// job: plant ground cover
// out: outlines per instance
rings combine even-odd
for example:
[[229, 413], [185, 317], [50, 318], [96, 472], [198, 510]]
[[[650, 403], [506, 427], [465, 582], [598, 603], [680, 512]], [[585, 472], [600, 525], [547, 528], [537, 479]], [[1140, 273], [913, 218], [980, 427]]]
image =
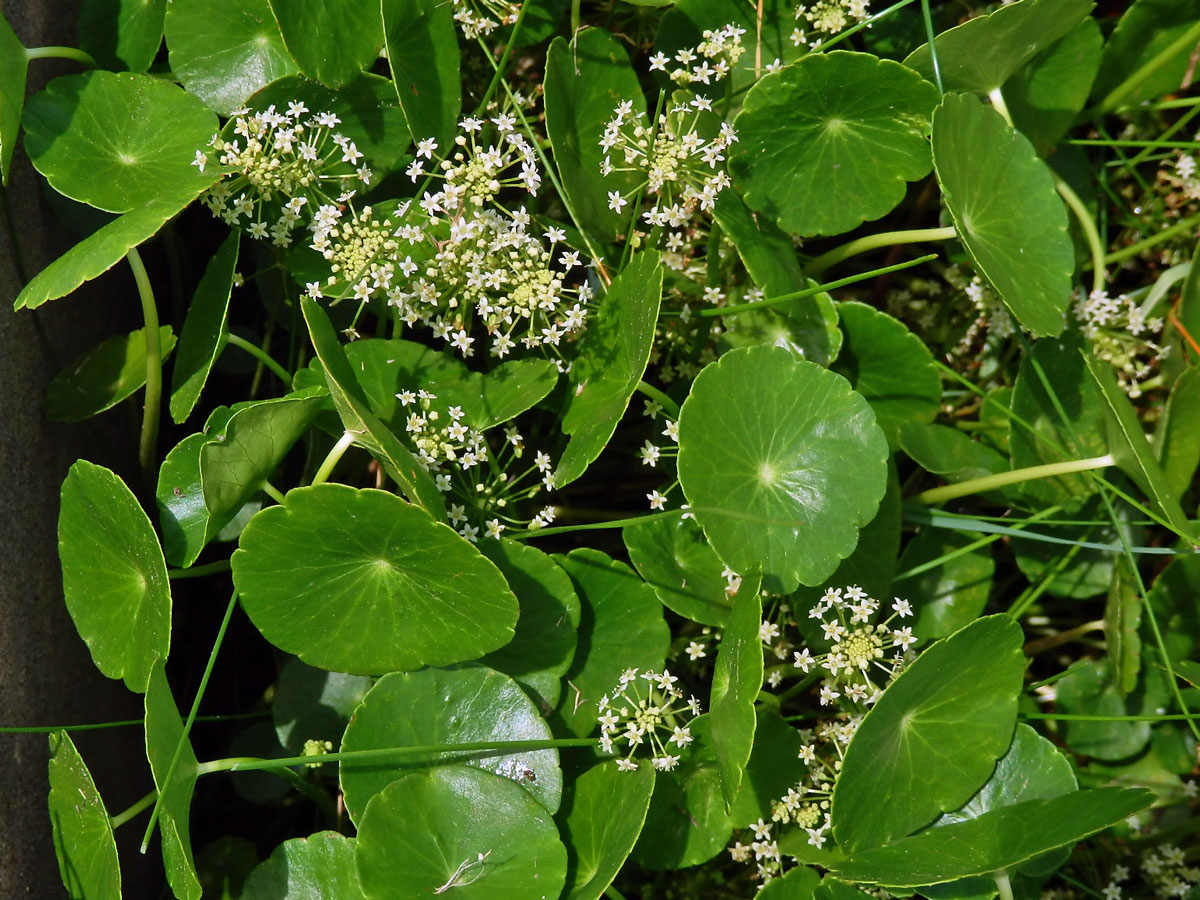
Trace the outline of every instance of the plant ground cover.
[[[977, 4], [851, 0], [379, 0], [83, 0], [79, 47], [24, 48], [0, 18], [0, 172], [6, 182], [19, 143], [82, 237], [12, 298], [21, 316], [125, 265], [135, 280], [145, 327], [103, 341], [49, 384], [46, 416], [78, 423], [125, 403], [139, 408], [141, 482], [80, 459], [62, 484], [58, 531], [66, 606], [99, 671], [144, 697], [145, 798], [124, 811], [107, 808], [68, 729], [48, 729], [49, 812], [64, 885], [72, 898], [120, 898], [119, 827], [162, 849], [162, 897], [262, 900], [749, 898], [800, 900], [1199, 897], [1200, 573], [1200, 273], [1192, 268], [1200, 222], [1200, 97], [1191, 89], [1200, 47], [1200, 9], [1190, 0], [1137, 0], [1116, 10], [1078, 0]], [[81, 64], [26, 98], [26, 71], [50, 55]]]

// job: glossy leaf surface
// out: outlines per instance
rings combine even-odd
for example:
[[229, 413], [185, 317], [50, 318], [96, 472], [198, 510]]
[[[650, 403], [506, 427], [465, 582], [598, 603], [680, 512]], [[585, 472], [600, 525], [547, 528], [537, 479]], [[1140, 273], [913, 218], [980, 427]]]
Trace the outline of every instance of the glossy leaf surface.
[[68, 610], [99, 671], [111, 678], [122, 678], [130, 691], [145, 692], [155, 660], [166, 657], [170, 643], [171, 597], [164, 558], [152, 526], [133, 494], [114, 472], [81, 459], [73, 465], [62, 487], [58, 534], [59, 551], [63, 570], [63, 590]]
[[728, 619], [731, 604], [723, 565], [704, 537], [702, 532], [692, 519], [659, 518], [624, 527], [622, 531], [623, 540], [631, 560], [641, 576], [653, 588], [663, 605], [682, 616], [707, 625], [723, 627]]
[[[47, 386], [45, 405], [47, 417], [58, 421], [71, 422], [82, 421], [108, 409], [131, 396], [145, 385], [147, 370], [145, 328], [126, 335], [117, 335], [104, 341], [67, 369], [59, 373]], [[159, 330], [160, 351], [164, 360], [175, 347], [175, 336], [170, 326], [163, 325]]]
[[27, 75], [27, 60], [23, 46], [6, 19], [0, 15], [0, 182], [7, 187], [9, 174], [20, 128], [25, 98]]
[[454, 531], [392, 494], [331, 484], [291, 490], [284, 505], [263, 509], [244, 530], [233, 558], [233, 576], [247, 614], [268, 640], [314, 666], [355, 674], [379, 674], [475, 658], [510, 641], [519, 606], [497, 569]]
[[87, 767], [67, 732], [58, 732], [49, 736], [49, 815], [53, 834], [54, 850], [63, 884], [72, 900], [121, 900], [121, 877], [117, 849], [108, 813]]
[[330, 87], [341, 87], [351, 82], [376, 59], [383, 43], [382, 22], [378, 5], [357, 0], [269, 0], [286, 48], [304, 74]]
[[452, 6], [431, 0], [382, 0], [383, 32], [396, 97], [403, 110], [413, 143], [431, 137], [436, 139], [442, 155], [449, 156], [461, 105], [460, 53]]
[[179, 354], [174, 365], [169, 413], [176, 424], [182, 423], [193, 411], [213, 365], [222, 350], [227, 333], [227, 313], [238, 257], [240, 234], [236, 230], [231, 232], [207, 265], [194, 293], [180, 337]]
[[356, 867], [355, 840], [331, 831], [321, 831], [307, 837], [288, 840], [277, 846], [269, 858], [256, 867], [246, 880], [240, 900], [354, 900], [364, 900], [365, 896], [360, 885]]
[[938, 100], [936, 88], [899, 64], [865, 54], [840, 51], [810, 54], [777, 73], [765, 75], [746, 95], [743, 110], [736, 119], [739, 140], [730, 150], [730, 170], [748, 205], [776, 220], [783, 229], [803, 235], [838, 234], [887, 213], [903, 198], [907, 183], [927, 175], [931, 167], [927, 139], [931, 113]]
[[859, 528], [873, 518], [887, 483], [887, 443], [867, 402], [841, 377], [778, 347], [755, 347], [728, 352], [698, 375], [679, 416], [679, 477], [689, 503], [717, 555], [736, 573], [762, 566], [765, 588], [792, 591], [798, 583], [819, 584], [855, 549]]
[[755, 703], [763, 683], [763, 652], [759, 634], [762, 620], [761, 577], [754, 573], [743, 577], [719, 645], [714, 667], [710, 704], [713, 748], [716, 756], [726, 809], [731, 808], [738, 794], [751, 753], [756, 729]]
[[164, 18], [167, 0], [84, 0], [79, 5], [76, 29], [80, 47], [91, 55], [102, 68], [143, 73], [151, 66], [163, 38]]
[[293, 754], [299, 754], [307, 740], [328, 740], [336, 746], [340, 744], [347, 722], [371, 686], [371, 678], [313, 668], [296, 659], [288, 659], [280, 672], [271, 708], [271, 713], [279, 743]]

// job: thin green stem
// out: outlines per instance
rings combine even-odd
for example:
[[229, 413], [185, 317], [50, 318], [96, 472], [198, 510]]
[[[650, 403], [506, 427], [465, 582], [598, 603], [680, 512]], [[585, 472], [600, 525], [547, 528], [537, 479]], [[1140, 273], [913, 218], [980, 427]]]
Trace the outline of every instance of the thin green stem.
[[[34, 726], [0, 726], [0, 734], [10, 733], [14, 734], [70, 732], [101, 730], [119, 727], [144, 726], [144, 719], [134, 719], [76, 725]], [[266, 717], [271, 715], [269, 710], [221, 715], [197, 716], [197, 722], [232, 721]]]
[[110, 816], [110, 821], [111, 827], [115, 830], [139, 814], [139, 813], [148, 808], [154, 803], [157, 797], [157, 790], [151, 790], [145, 795], [125, 810], [113, 816]]
[[452, 744], [427, 745], [338, 752], [272, 759], [249, 757], [239, 757], [220, 759], [200, 764], [198, 770], [200, 775], [226, 771], [246, 771], [269, 770], [319, 763], [338, 762], [364, 762], [376, 760], [392, 760], [399, 761], [456, 753], [484, 756], [548, 749], [595, 747], [597, 742], [592, 738], [513, 741], [486, 741]]
[[921, 0], [922, 15], [926, 38], [929, 49], [934, 78], [939, 94], [945, 93], [937, 50], [929, 0]]
[[680, 411], [679, 405], [668, 395], [658, 388], [651, 385], [644, 381], [640, 381], [637, 387], [637, 390], [656, 402], [674, 419], [678, 419]]
[[671, 510], [663, 512], [599, 522], [568, 526], [559, 526], [506, 533], [507, 537], [517, 540], [524, 540], [552, 535], [585, 531], [621, 528], [663, 518], [679, 517], [683, 512], [679, 510]]
[[277, 503], [283, 505], [286, 501], [284, 493], [274, 486], [268, 481], [265, 481], [260, 485], [260, 489], [269, 496]]
[[814, 278], [818, 277], [832, 266], [850, 257], [882, 247], [923, 242], [955, 239], [957, 232], [953, 226], [897, 231], [880, 233], [859, 238], [837, 247], [810, 261], [805, 267], [805, 274]]
[[1191, 141], [1173, 142], [1133, 140], [1098, 139], [1071, 139], [1063, 142], [1068, 145], [1085, 146], [1120, 147], [1160, 149], [1189, 149], [1194, 150], [1200, 147], [1200, 142]]
[[139, 461], [143, 472], [149, 473], [154, 465], [159, 425], [162, 391], [162, 353], [158, 315], [155, 299], [148, 275], [136, 248], [128, 250], [127, 258], [135, 280], [142, 308], [145, 325], [146, 375], [145, 402], [139, 449]]
[[231, 567], [230, 561], [226, 559], [203, 565], [184, 569], [168, 569], [168, 579], [175, 580], [204, 577], [229, 571]]
[[929, 505], [1032, 480], [1107, 467], [1115, 464], [1111, 453], [1098, 457], [1047, 464], [1008, 471], [920, 492], [909, 499], [913, 502]]
[[244, 351], [260, 362], [276, 374], [287, 388], [291, 388], [293, 381], [293, 376], [280, 364], [271, 357], [265, 350], [233, 333], [227, 335], [227, 343]]
[[310, 484], [315, 485], [325, 483], [346, 451], [354, 443], [356, 435], [346, 430], [335, 444], [319, 467]]
[[[745, 312], [760, 310], [818, 294], [925, 263], [937, 258], [937, 254], [928, 254], [914, 259], [821, 284], [799, 291], [779, 295], [758, 301], [721, 307], [711, 307], [693, 311], [691, 315], [701, 318], [727, 316]], [[675, 312], [663, 312], [662, 316], [680, 316]]]
[[[570, 17], [572, 40], [573, 42], [581, 27], [581, 0], [571, 0], [571, 13]], [[522, 7], [522, 13], [524, 10], [524, 3]]]
[[1081, 199], [1068, 183], [1059, 176], [1054, 174], [1055, 188], [1076, 217], [1091, 253], [1093, 274], [1093, 292], [1099, 293], [1105, 290], [1107, 276], [1104, 265], [1104, 247], [1094, 220]]
[[[502, 55], [498, 63], [496, 63], [493, 77], [475, 109], [475, 114], [479, 115], [486, 107], [507, 70], [508, 63], [515, 48], [517, 37], [523, 24], [526, 11], [531, 4], [524, 2], [521, 6]], [[490, 60], [491, 55], [481, 43]]]
[[624, 896], [611, 884], [606, 887], [604, 892], [606, 896], [610, 898], [610, 900], [625, 900]]
[[1166, 721], [1194, 721], [1200, 718], [1200, 714], [1169, 714], [1147, 715], [1103, 715], [1081, 714], [1039, 713], [1020, 712], [1018, 715], [1023, 718], [1037, 720], [1074, 721], [1136, 722], [1141, 721], [1161, 722]]
[[1007, 871], [1000, 871], [993, 874], [993, 879], [996, 885], [999, 897], [999, 900], [1013, 900], [1013, 893], [1009, 877]]
[[1114, 110], [1147, 79], [1182, 53], [1200, 42], [1200, 22], [1197, 22], [1161, 51], [1131, 74], [1104, 97], [1091, 110], [1085, 111], [1082, 118], [1096, 118]]
[[25, 48], [26, 61], [47, 58], [59, 58], [77, 61], [90, 68], [97, 68], [97, 63], [91, 55], [81, 49], [67, 46], [43, 46], [32, 48]]
[[1109, 265], [1134, 257], [1156, 245], [1172, 238], [1187, 230], [1195, 228], [1200, 221], [1200, 214], [1195, 214], [1181, 220], [1174, 225], [1164, 229], [1149, 237], [1121, 249], [1108, 254], [1104, 258], [1104, 264]]
[[[194, 723], [220, 648], [238, 599], [238, 591], [233, 590], [229, 602], [215, 639], [204, 671], [190, 710], [171, 760], [161, 784], [168, 786], [172, 785], [175, 772]], [[156, 801], [140, 847], [140, 852], [145, 855], [161, 809], [161, 802]]]

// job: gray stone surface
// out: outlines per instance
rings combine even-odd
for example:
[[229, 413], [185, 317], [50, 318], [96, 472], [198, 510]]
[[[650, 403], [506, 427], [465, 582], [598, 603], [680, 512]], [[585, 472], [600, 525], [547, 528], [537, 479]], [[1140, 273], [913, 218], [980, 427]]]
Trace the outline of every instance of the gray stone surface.
[[[140, 717], [140, 699], [96, 671], [63, 606], [55, 540], [59, 487], [72, 461], [83, 456], [136, 479], [128, 410], [115, 410], [86, 426], [62, 426], [46, 422], [41, 411], [41, 394], [56, 368], [120, 327], [134, 327], [137, 307], [131, 284], [122, 271], [36, 313], [10, 311], [23, 277], [34, 274], [76, 239], [61, 226], [41, 193], [35, 173], [19, 148], [6, 199], [12, 212], [17, 248], [5, 217], [0, 215], [0, 577], [0, 724], [70, 724]], [[65, 898], [53, 852], [46, 806], [46, 736], [0, 734], [0, 898]], [[76, 734], [76, 741], [111, 811], [119, 811], [146, 791], [150, 783], [138, 727]], [[0, 10], [26, 46], [73, 43], [74, 2], [63, 0], [0, 0]], [[127, 898], [159, 896], [151, 861], [126, 845], [122, 852]], [[78, 66], [52, 59], [32, 63], [29, 90], [39, 89], [49, 77], [80, 70]], [[122, 844], [140, 839], [141, 827], [135, 823], [122, 830]]]

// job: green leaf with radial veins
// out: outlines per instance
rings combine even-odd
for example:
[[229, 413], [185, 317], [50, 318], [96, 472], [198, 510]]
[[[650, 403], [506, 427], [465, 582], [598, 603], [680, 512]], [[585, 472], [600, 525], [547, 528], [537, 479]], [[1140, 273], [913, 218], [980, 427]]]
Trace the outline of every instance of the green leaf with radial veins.
[[239, 249], [240, 231], [234, 229], [207, 264], [194, 293], [180, 337], [180, 351], [173, 370], [170, 411], [173, 420], [177, 425], [186, 420], [195, 407], [211, 369], [222, 350], [228, 334], [227, 314]]
[[[198, 762], [183, 728], [183, 724], [161, 661], [156, 661], [145, 696], [145, 743], [155, 785], [160, 794], [158, 827], [161, 833], [164, 868], [174, 896], [180, 900], [201, 900], [202, 889], [196, 873], [190, 840], [189, 816], [194, 786], [199, 773]], [[168, 784], [168, 772], [181, 744], [182, 748]]]
[[764, 670], [763, 649], [759, 636], [762, 620], [761, 578], [756, 571], [743, 577], [719, 645], [714, 667], [710, 701], [710, 716], [713, 728], [712, 742], [720, 774], [722, 792], [727, 810], [731, 809], [740, 789], [746, 766], [750, 758], [756, 729], [755, 702], [762, 687]]
[[836, 876], [859, 883], [885, 884], [891, 887], [916, 887], [1014, 868], [1050, 850], [1071, 844], [1117, 823], [1154, 803], [1155, 795], [1150, 790], [1106, 787], [1093, 790], [1077, 791], [1047, 800], [1032, 800], [993, 810], [970, 820], [938, 828], [930, 828], [914, 836], [853, 855], [845, 861], [832, 865]]
[[[911, 833], [941, 813], [958, 808], [979, 789], [1011, 742], [1025, 665], [1021, 628], [1008, 616], [999, 615], [982, 618], [926, 650], [886, 688], [876, 705], [867, 713], [846, 752], [832, 800], [832, 829], [839, 846], [852, 857], [859, 851], [884, 844]], [[931, 770], [939, 774], [935, 781], [928, 779]], [[915, 883], [935, 883], [936, 878]]]
[[520, 614], [512, 641], [479, 661], [514, 678], [547, 715], [553, 710], [561, 697], [562, 677], [568, 670], [574, 657], [582, 607], [570, 579], [551, 557], [534, 547], [517, 541], [501, 539], [482, 541], [479, 549], [501, 572], [520, 603]]
[[25, 147], [34, 166], [59, 193], [105, 211], [123, 213], [158, 200], [165, 194], [197, 194], [214, 182], [214, 175], [201, 173], [192, 163], [196, 152], [205, 148], [218, 127], [216, 116], [196, 98], [169, 81], [148, 75], [94, 71], [58, 78], [29, 100], [24, 113]]
[[228, 116], [245, 105], [245, 101], [264, 86], [280, 78], [298, 72], [297, 64], [289, 55], [267, 0], [172, 0], [167, 12], [165, 27], [171, 69], [186, 89], [222, 115]]
[[1179, 499], [1168, 483], [1141, 426], [1140, 420], [1129, 399], [1117, 383], [1110, 364], [1084, 352], [1086, 368], [1103, 396], [1109, 451], [1115, 459], [1115, 464], [1139, 486], [1155, 503], [1168, 523], [1181, 534], [1194, 537], [1196, 532], [1180, 506]]
[[662, 667], [670, 644], [670, 633], [655, 594], [628, 566], [595, 549], [581, 548], [554, 559], [571, 579], [582, 604], [577, 646], [572, 664], [565, 677], [565, 687], [556, 714], [562, 719], [565, 730], [579, 737], [590, 735], [597, 726], [598, 700], [612, 692], [623, 672], [628, 668], [659, 671]]
[[506, 779], [463, 765], [411, 773], [392, 783], [372, 799], [359, 826], [355, 858], [364, 892], [373, 900], [428, 900], [441, 889], [456, 900], [556, 900], [564, 887], [568, 858], [551, 815], [525, 792]]
[[622, 528], [623, 541], [631, 561], [665, 606], [680, 615], [706, 625], [724, 627], [728, 618], [731, 605], [723, 565], [693, 520], [680, 518], [655, 518]]
[[[1021, 0], [1008, 6], [999, 7], [989, 15], [976, 17], [937, 36], [934, 41], [944, 90], [987, 93], [1000, 87], [1040, 52], [1066, 35], [1088, 14], [1093, 5], [1092, 0]], [[924, 44], [909, 54], [903, 63], [928, 78], [933, 79], [932, 60], [928, 44]]]
[[257, 866], [245, 880], [239, 900], [365, 900], [356, 868], [356, 840], [331, 831], [322, 831], [303, 838], [287, 840], [277, 846], [269, 858]]
[[54, 849], [63, 883], [72, 900], [121, 900], [121, 878], [117, 849], [110, 818], [90, 773], [66, 731], [49, 735], [49, 812], [52, 828]]
[[155, 659], [166, 658], [170, 644], [171, 596], [164, 558], [152, 525], [132, 493], [114, 472], [81, 459], [72, 466], [62, 487], [58, 531], [59, 552], [62, 564], [64, 597], [69, 612], [99, 671], [111, 678], [122, 678], [131, 691], [145, 692]]
[[221, 435], [201, 448], [199, 458], [204, 505], [209, 515], [206, 539], [211, 540], [262, 487], [293, 446], [304, 434], [320, 409], [326, 394], [320, 387], [313, 387], [279, 398], [253, 403], [237, 410], [224, 426]]
[[732, 571], [744, 573], [761, 566], [766, 589], [789, 594], [798, 584], [819, 585], [856, 546], [859, 529], [874, 517], [887, 485], [888, 442], [866, 400], [840, 376], [778, 347], [761, 346], [730, 351], [700, 372], [680, 413], [678, 471], [683, 490], [713, 549]]
[[412, 142], [431, 137], [436, 139], [442, 156], [450, 156], [462, 100], [461, 60], [453, 5], [435, 0], [382, 0], [383, 34], [396, 98], [403, 109]]
[[101, 68], [145, 72], [153, 62], [163, 38], [164, 18], [167, 0], [83, 0], [79, 7], [75, 33], [78, 37], [80, 48], [89, 53]]
[[382, 24], [379, 5], [361, 0], [270, 0], [270, 5], [287, 49], [305, 75], [330, 87], [342, 87], [352, 82], [377, 59], [383, 43]]
[[622, 772], [613, 759], [593, 767], [569, 784], [564, 793], [562, 806], [557, 817], [568, 855], [566, 887], [561, 900], [599, 900], [623, 866], [642, 830], [655, 784], [655, 772], [651, 766], [639, 766], [636, 771]]
[[[518, 684], [508, 676], [476, 663], [450, 669], [429, 668], [407, 673], [392, 673], [378, 681], [355, 711], [340, 744], [343, 753], [388, 748], [507, 741], [536, 741], [552, 739], [550, 728]], [[559, 808], [563, 783], [557, 749], [516, 751], [445, 751], [407, 760], [343, 760], [340, 765], [340, 779], [348, 814], [358, 823], [370, 800], [414, 764], [425, 768], [462, 763], [513, 781], [551, 813]]]
[[[373, 185], [384, 175], [397, 169], [409, 159], [408, 126], [390, 80], [367, 72], [346, 87], [336, 91], [300, 75], [291, 75], [272, 82], [247, 100], [246, 105], [255, 110], [262, 110], [274, 103], [278, 109], [286, 109], [288, 102], [302, 102], [312, 113], [331, 112], [341, 120], [334, 130], [352, 140], [368, 162], [374, 175]], [[376, 214], [393, 205], [389, 202], [373, 204]], [[313, 252], [320, 265], [328, 265], [323, 258]], [[290, 273], [294, 279], [300, 275], [294, 268]]]
[[28, 63], [24, 47], [4, 17], [0, 15], [0, 183], [6, 186], [19, 133], [25, 96]]
[[631, 66], [624, 44], [606, 29], [590, 27], [580, 32], [573, 44], [558, 36], [549, 46], [546, 61], [545, 92], [546, 128], [566, 196], [572, 203], [581, 228], [606, 244], [627, 227], [630, 213], [618, 214], [608, 206], [608, 192], [615, 191], [627, 196], [637, 184], [636, 173], [617, 171], [602, 177], [601, 168], [605, 154], [600, 145], [605, 128], [621, 102], [633, 102], [633, 114], [639, 119], [645, 115], [645, 100], [637, 75]]
[[735, 121], [739, 140], [730, 150], [729, 170], [749, 206], [774, 218], [783, 229], [803, 235], [839, 234], [888, 213], [903, 199], [908, 183], [928, 175], [931, 167], [927, 137], [938, 90], [901, 64], [862, 53], [833, 51], [811, 54], [775, 73], [766, 75], [746, 94], [745, 105]]
[[570, 372], [570, 395], [561, 428], [570, 438], [552, 478], [559, 490], [582, 475], [589, 464], [598, 457], [610, 439], [645, 371], [652, 346], [662, 292], [663, 272], [657, 252], [647, 251], [637, 255], [613, 282], [595, 312], [589, 317], [587, 329], [579, 343], [579, 352]]
[[1064, 314], [1069, 303], [1075, 260], [1074, 248], [1068, 232], [1066, 210], [1055, 191], [1052, 174], [1025, 137], [1012, 129], [1000, 114], [969, 94], [947, 94], [933, 116], [932, 145], [936, 175], [959, 237], [980, 274], [989, 281], [1018, 322], [1036, 336], [1058, 335], [1064, 327]]
[[14, 309], [36, 308], [49, 301], [68, 295], [83, 283], [99, 276], [125, 258], [129, 250], [149, 239], [168, 221], [190, 204], [201, 191], [216, 180], [215, 174], [207, 183], [186, 194], [167, 196], [154, 200], [108, 223], [77, 244], [35, 276], [20, 292], [14, 302]]
[[409, 500], [422, 506], [437, 518], [445, 518], [444, 501], [431, 476], [420, 464], [416, 458], [372, 412], [327, 314], [314, 300], [304, 297], [300, 302], [315, 352], [324, 370], [329, 391], [344, 427], [355, 434], [357, 442], [375, 457], [389, 476], [396, 481]]
[[909, 422], [930, 423], [937, 413], [941, 399], [941, 384], [932, 354], [923, 341], [898, 320], [865, 304], [854, 302], [838, 303], [839, 324], [845, 338], [840, 352], [830, 368], [847, 379], [856, 391], [866, 398], [893, 448], [897, 446], [899, 426]]
[[422, 509], [380, 490], [357, 490], [343, 485], [323, 484], [290, 491], [284, 504], [263, 509], [247, 524], [232, 559], [233, 577], [248, 616], [270, 642], [317, 667], [354, 674], [378, 674], [474, 659], [511, 641], [519, 606], [499, 571], [463, 538]]
[[[45, 408], [47, 416], [55, 421], [72, 422], [82, 421], [110, 408], [132, 395], [145, 385], [147, 370], [145, 328], [126, 335], [116, 335], [102, 342], [69, 368], [57, 374], [46, 388]], [[166, 360], [175, 346], [175, 336], [169, 325], [162, 325], [159, 330], [160, 351], [162, 359]]]

